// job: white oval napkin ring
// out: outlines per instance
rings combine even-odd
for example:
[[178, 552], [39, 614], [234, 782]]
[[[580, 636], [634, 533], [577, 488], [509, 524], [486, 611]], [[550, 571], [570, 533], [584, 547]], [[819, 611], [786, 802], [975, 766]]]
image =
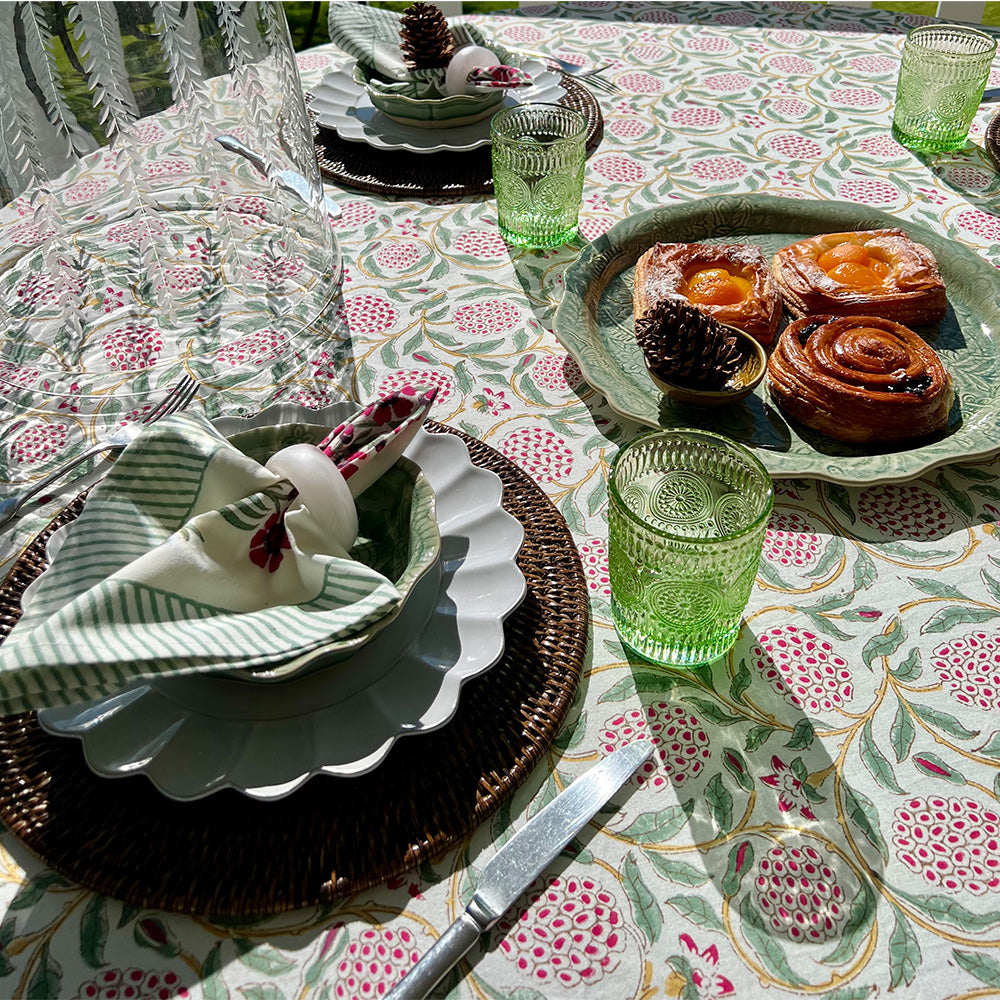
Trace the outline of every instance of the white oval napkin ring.
[[348, 552], [356, 541], [358, 530], [357, 510], [347, 482], [331, 458], [310, 443], [300, 443], [285, 448], [273, 455], [265, 465], [266, 469], [290, 481], [299, 492], [298, 502], [289, 507], [289, 513], [304, 505], [320, 531], [340, 544]]

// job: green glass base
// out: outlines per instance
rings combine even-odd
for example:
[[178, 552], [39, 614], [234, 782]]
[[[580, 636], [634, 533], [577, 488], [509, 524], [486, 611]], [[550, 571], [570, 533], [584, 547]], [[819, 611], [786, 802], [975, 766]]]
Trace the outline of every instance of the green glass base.
[[920, 134], [911, 134], [894, 124], [892, 128], [892, 135], [900, 144], [913, 151], [930, 153], [956, 151], [964, 148], [967, 142], [967, 132], [960, 135], [937, 137]]
[[563, 245], [572, 241], [576, 235], [578, 230], [577, 223], [557, 233], [524, 233], [513, 231], [500, 222], [498, 228], [503, 239], [510, 244], [527, 248], [548, 248]]
[[734, 622], [718, 622], [714, 628], [701, 628], [694, 634], [678, 631], [672, 632], [662, 629], [647, 631], [637, 626], [635, 610], [630, 614], [612, 597], [611, 607], [613, 619], [620, 639], [628, 648], [646, 661], [659, 665], [677, 668], [691, 668], [714, 662], [728, 653], [735, 643], [739, 634], [742, 616]]

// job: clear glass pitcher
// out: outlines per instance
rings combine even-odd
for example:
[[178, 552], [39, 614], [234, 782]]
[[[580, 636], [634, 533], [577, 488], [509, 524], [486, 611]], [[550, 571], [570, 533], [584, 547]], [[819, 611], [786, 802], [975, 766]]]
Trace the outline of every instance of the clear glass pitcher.
[[0, 402], [37, 408], [45, 395], [107, 414], [187, 371], [212, 387], [279, 384], [306, 366], [309, 342], [329, 342], [331, 308], [343, 278], [337, 242], [330, 224], [291, 40], [279, 2], [149, 2], [0, 3]]

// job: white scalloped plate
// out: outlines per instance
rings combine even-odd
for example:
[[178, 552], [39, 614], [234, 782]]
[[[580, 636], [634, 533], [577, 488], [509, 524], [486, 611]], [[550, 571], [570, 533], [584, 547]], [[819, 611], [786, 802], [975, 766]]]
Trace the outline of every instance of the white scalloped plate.
[[[473, 465], [464, 442], [455, 435], [420, 431], [404, 453], [421, 468], [435, 492], [442, 546], [440, 561], [418, 583], [400, 615], [363, 649], [348, 659], [293, 680], [267, 684], [208, 675], [141, 682], [110, 698], [38, 712], [40, 723], [49, 734], [80, 738], [90, 769], [109, 778], [144, 772], [167, 798], [183, 801], [201, 798], [222, 788], [233, 788], [255, 799], [272, 800], [288, 795], [317, 773], [348, 777], [375, 769], [400, 736], [430, 731], [447, 723], [456, 711], [462, 683], [490, 668], [503, 654], [503, 620], [523, 599], [526, 584], [515, 560], [523, 540], [523, 526], [501, 508], [502, 481], [493, 473]], [[354, 407], [341, 403], [315, 412], [293, 404], [278, 404], [247, 420], [225, 417], [213, 423], [226, 434], [258, 425], [295, 422], [335, 427]]]
[[[310, 106], [320, 124], [337, 132], [339, 137], [348, 141], [366, 143], [374, 148], [386, 150], [404, 150], [419, 154], [447, 151], [470, 151], [490, 143], [490, 119], [445, 129], [435, 129], [410, 126], [391, 120], [373, 106], [365, 90], [353, 79], [350, 69], [341, 69], [328, 74], [311, 92]], [[526, 59], [521, 67], [533, 76], [533, 86], [509, 91], [502, 107], [520, 103], [557, 103], [566, 92], [559, 73], [549, 69], [540, 60]]]

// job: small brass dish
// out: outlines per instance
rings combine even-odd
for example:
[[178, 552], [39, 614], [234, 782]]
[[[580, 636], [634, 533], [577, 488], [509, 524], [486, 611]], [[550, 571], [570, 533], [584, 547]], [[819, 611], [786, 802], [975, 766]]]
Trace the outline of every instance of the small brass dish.
[[647, 370], [652, 380], [664, 395], [675, 401], [695, 406], [714, 407], [735, 403], [745, 398], [759, 385], [766, 371], [767, 357], [765, 350], [752, 336], [737, 328], [725, 325], [726, 332], [735, 337], [742, 356], [741, 365], [723, 388], [718, 390], [697, 389], [668, 382], [654, 374], [647, 364]]

